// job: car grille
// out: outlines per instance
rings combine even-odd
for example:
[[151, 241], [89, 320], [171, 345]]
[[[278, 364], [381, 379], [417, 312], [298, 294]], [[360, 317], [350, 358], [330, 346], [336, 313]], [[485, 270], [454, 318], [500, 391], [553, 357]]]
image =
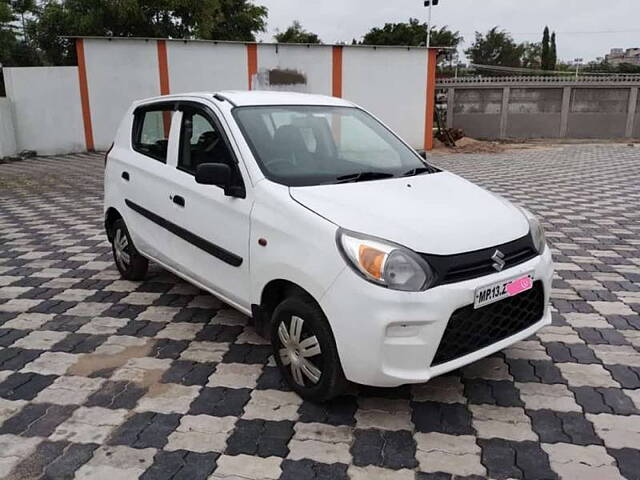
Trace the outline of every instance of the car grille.
[[432, 267], [437, 277], [434, 286], [458, 282], [488, 275], [497, 272], [493, 267], [494, 262], [491, 258], [498, 249], [503, 253], [505, 265], [503, 271], [532, 259], [538, 255], [530, 234], [517, 240], [493, 247], [476, 251], [452, 255], [442, 255], [420, 254]]
[[541, 281], [535, 281], [532, 289], [517, 295], [474, 310], [471, 304], [455, 311], [450, 318], [431, 366], [435, 366], [458, 358], [481, 349], [522, 331], [540, 321], [544, 312], [544, 290]]

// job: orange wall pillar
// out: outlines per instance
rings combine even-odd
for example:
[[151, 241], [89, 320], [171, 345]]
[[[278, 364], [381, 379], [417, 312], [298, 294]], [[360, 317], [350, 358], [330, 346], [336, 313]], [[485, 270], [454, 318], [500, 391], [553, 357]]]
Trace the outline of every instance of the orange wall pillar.
[[433, 150], [433, 129], [436, 95], [435, 90], [437, 63], [437, 49], [432, 49], [427, 50], [427, 71], [426, 94], [425, 126], [424, 137], [424, 149], [428, 151]]
[[89, 93], [87, 76], [85, 58], [83, 39], [76, 39], [76, 49], [78, 65], [79, 84], [81, 105], [85, 140], [85, 144], [87, 151], [95, 151], [94, 142], [89, 97]]

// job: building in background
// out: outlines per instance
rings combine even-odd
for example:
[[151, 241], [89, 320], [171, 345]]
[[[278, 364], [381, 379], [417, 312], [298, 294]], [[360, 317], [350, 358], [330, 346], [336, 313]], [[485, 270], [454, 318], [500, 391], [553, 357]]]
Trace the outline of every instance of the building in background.
[[627, 64], [631, 64], [640, 66], [640, 48], [630, 48], [625, 50], [621, 48], [613, 48], [610, 52], [606, 57], [607, 62], [615, 66], [625, 63]]

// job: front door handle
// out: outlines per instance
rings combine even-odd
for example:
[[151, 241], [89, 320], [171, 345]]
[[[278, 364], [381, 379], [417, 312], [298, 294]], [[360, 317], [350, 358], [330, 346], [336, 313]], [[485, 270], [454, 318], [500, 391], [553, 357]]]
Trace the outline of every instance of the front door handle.
[[130, 179], [129, 173], [125, 171], [123, 171], [121, 175], [121, 176], [125, 181], [129, 181]]
[[171, 198], [173, 202], [179, 206], [184, 207], [185, 205], [185, 201], [183, 197], [179, 195], [173, 195]]

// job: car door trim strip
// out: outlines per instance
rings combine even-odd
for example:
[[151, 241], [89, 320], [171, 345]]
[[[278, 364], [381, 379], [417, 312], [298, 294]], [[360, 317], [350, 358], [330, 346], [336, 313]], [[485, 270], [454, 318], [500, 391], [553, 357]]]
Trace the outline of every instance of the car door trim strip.
[[235, 267], [239, 267], [243, 263], [243, 258], [198, 236], [137, 204], [125, 198], [126, 205], [133, 210], [141, 215], [198, 248], [214, 256], [220, 260]]

